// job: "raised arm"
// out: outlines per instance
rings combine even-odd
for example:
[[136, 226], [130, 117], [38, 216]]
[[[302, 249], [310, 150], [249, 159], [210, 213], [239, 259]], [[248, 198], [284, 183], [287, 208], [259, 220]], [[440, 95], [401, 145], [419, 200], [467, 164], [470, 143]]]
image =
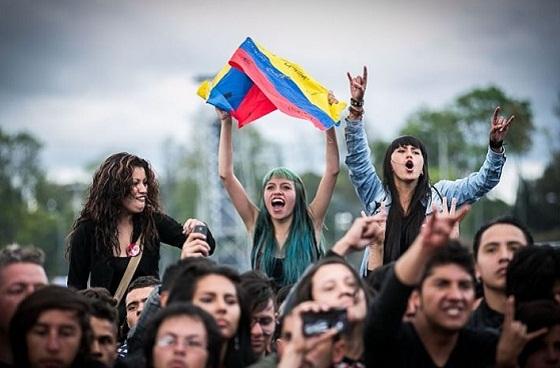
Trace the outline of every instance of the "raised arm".
[[503, 141], [514, 118], [513, 114], [508, 119], [500, 115], [500, 107], [498, 106], [495, 110], [491, 119], [491, 125], [489, 135], [489, 146], [485, 161], [477, 173], [475, 172], [464, 178], [453, 181], [445, 180], [439, 182], [434, 186], [450, 201], [454, 196], [459, 206], [465, 203], [472, 203], [478, 200], [492, 189], [499, 183], [503, 167], [505, 163], [506, 159], [503, 146]]
[[353, 77], [348, 73], [351, 97], [351, 103], [349, 109], [349, 113], [346, 119], [345, 137], [347, 148], [347, 154], [345, 162], [349, 170], [350, 178], [364, 209], [367, 214], [373, 214], [376, 208], [375, 202], [381, 202], [385, 197], [385, 192], [381, 181], [377, 174], [371, 158], [371, 154], [362, 118], [364, 110], [363, 107], [363, 99], [367, 83], [367, 69], [364, 67], [363, 75]]
[[216, 109], [219, 118], [221, 122], [221, 128], [219, 146], [219, 175], [228, 194], [233, 204], [243, 221], [247, 229], [250, 233], [253, 231], [258, 213], [258, 209], [250, 200], [244, 188], [234, 173], [233, 166], [232, 124], [232, 120], [229, 113]]
[[468, 207], [462, 207], [454, 215], [437, 213], [427, 218], [418, 236], [402, 256], [396, 261], [394, 269], [390, 270], [380, 292], [369, 311], [365, 329], [365, 340], [371, 348], [365, 351], [366, 366], [374, 366], [374, 362], [381, 366], [386, 366], [394, 358], [390, 354], [398, 343], [398, 337], [401, 330], [403, 316], [405, 312], [410, 295], [413, 289], [420, 281], [426, 265], [437, 249], [446, 245], [454, 225], [463, 214], [468, 211]]
[[452, 213], [443, 214], [437, 212], [432, 216], [428, 217], [422, 227], [418, 236], [403, 255], [396, 261], [395, 268], [395, 275], [403, 285], [413, 286], [419, 283], [424, 271], [424, 267], [437, 249], [446, 245], [456, 223], [460, 221], [466, 214], [470, 210], [470, 206], [465, 206]]
[[[338, 174], [340, 170], [339, 153], [335, 128], [334, 127], [327, 130], [326, 135], [325, 171], [317, 189], [316, 194], [309, 207], [313, 217], [314, 226], [316, 233], [321, 230], [326, 213], [329, 206], [336, 183]], [[329, 96], [329, 102], [330, 104], [338, 102], [331, 93]]]

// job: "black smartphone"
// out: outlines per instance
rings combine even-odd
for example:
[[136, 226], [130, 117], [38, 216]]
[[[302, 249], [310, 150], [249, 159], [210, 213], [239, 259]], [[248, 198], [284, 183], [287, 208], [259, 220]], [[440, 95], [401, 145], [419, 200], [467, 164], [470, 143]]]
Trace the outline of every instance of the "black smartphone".
[[313, 312], [306, 312], [302, 314], [303, 325], [302, 328], [303, 335], [307, 337], [321, 334], [334, 327], [339, 333], [347, 330], [349, 326], [346, 310], [342, 309], [332, 309], [332, 310], [317, 313]]
[[200, 233], [206, 236], [208, 235], [208, 229], [206, 225], [195, 225], [195, 226], [192, 232], [195, 233]]

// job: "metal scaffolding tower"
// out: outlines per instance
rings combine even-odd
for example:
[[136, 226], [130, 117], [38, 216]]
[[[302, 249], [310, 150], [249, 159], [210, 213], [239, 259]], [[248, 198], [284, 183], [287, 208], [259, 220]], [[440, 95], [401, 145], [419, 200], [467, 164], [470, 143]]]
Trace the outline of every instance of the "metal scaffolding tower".
[[[201, 170], [198, 170], [196, 179], [199, 192], [197, 200], [197, 216], [207, 221], [216, 240], [217, 247], [215, 253], [212, 257], [221, 264], [230, 265], [242, 272], [250, 268], [249, 254], [250, 250], [250, 240], [242, 222], [231, 202], [222, 184], [218, 174], [218, 148], [221, 125], [214, 112], [209, 106], [204, 106], [198, 113], [199, 121], [195, 144], [201, 161]], [[236, 174], [243, 183], [251, 183], [250, 174], [245, 166], [240, 167], [236, 166]], [[242, 159], [238, 162], [245, 162], [246, 156], [243, 141], [236, 145], [235, 155]], [[253, 188], [247, 188], [250, 195]]]

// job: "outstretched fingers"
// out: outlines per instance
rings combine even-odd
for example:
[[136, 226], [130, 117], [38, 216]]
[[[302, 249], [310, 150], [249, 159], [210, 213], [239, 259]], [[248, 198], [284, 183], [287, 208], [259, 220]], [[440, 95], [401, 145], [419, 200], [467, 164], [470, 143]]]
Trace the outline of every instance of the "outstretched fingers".
[[[516, 115], [511, 115], [509, 119], [505, 122], [504, 122], [499, 131], [502, 132], [507, 131], [505, 130], [509, 129], [511, 122], [514, 120], [515, 116]], [[505, 117], [504, 120], [505, 121]]]
[[458, 209], [454, 210], [454, 213], [451, 213], [450, 216], [454, 224], [461, 221], [471, 209], [471, 205], [463, 205]]
[[501, 109], [500, 106], [497, 106], [495, 109], [495, 110], [492, 117], [492, 125], [496, 125], [497, 123], [497, 119]]
[[530, 341], [534, 339], [544, 335], [548, 332], [548, 328], [544, 327], [536, 331], [529, 333], [526, 334], [526, 337], [527, 341]]
[[515, 303], [514, 296], [512, 295], [507, 298], [504, 311], [504, 318], [503, 325], [506, 326], [511, 323], [514, 319], [515, 307]]

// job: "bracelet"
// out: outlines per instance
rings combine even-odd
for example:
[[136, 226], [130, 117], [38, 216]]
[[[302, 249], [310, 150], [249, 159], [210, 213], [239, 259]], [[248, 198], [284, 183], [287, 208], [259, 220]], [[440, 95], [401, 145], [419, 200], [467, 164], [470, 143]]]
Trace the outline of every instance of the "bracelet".
[[349, 114], [347, 118], [347, 121], [350, 122], [357, 122], [362, 120], [364, 111], [363, 109], [359, 110], [350, 106], [349, 109]]
[[350, 99], [351, 105], [351, 106], [356, 107], [363, 107], [364, 102], [363, 99], [361, 100], [360, 101], [353, 98]]
[[364, 111], [363, 107], [356, 108], [355, 106], [351, 105], [350, 107], [349, 105], [349, 110], [352, 114], [361, 116], [362, 114], [363, 116]]

